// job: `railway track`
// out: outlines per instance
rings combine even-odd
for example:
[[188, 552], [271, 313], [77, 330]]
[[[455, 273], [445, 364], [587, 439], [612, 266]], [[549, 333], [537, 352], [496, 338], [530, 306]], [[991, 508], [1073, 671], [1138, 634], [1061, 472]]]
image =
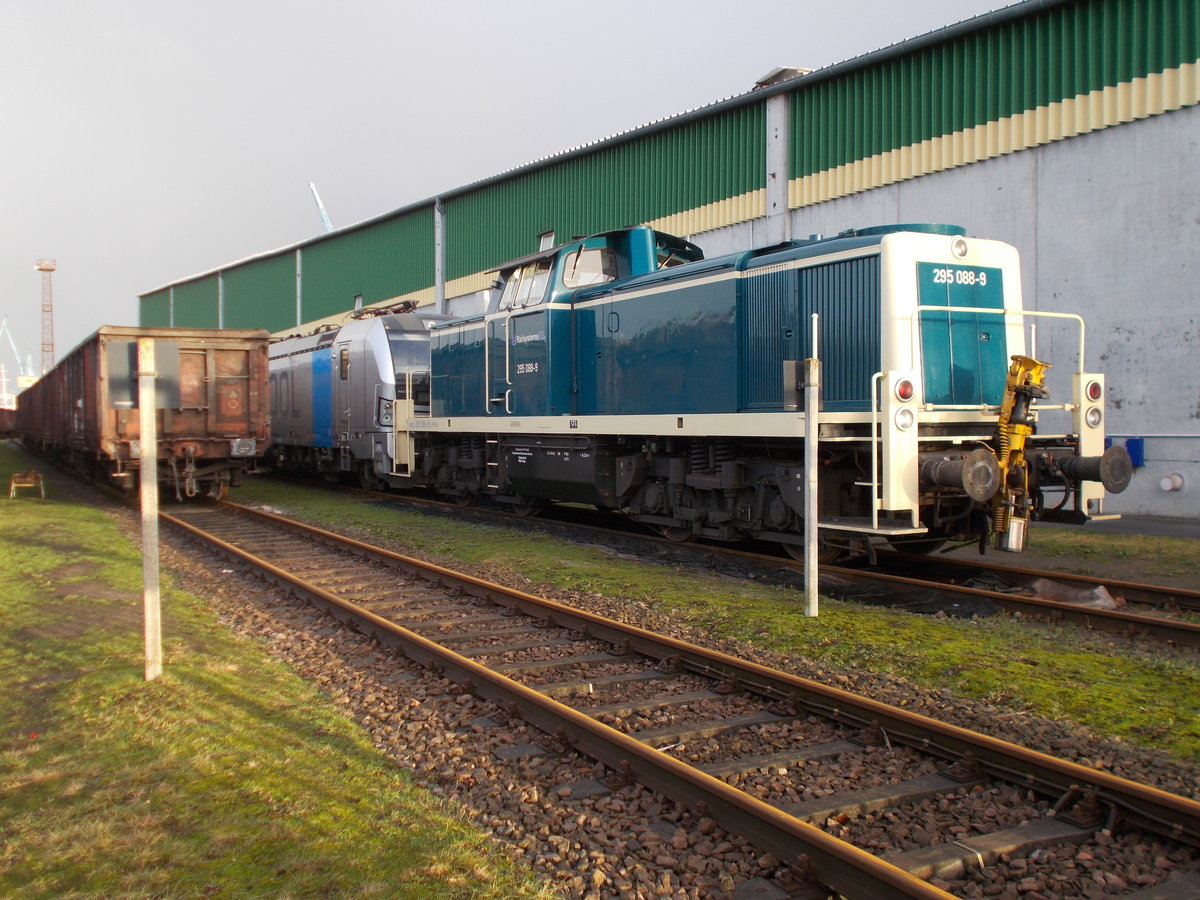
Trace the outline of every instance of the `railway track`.
[[1167, 613], [1200, 613], [1200, 590], [1176, 586], [1163, 586], [1129, 580], [1042, 570], [1021, 566], [1009, 566], [986, 560], [977, 562], [939, 556], [916, 558], [895, 553], [880, 556], [891, 571], [916, 570], [924, 577], [944, 581], [980, 575], [994, 579], [1007, 587], [1027, 591], [1032, 597], [1045, 590], [1044, 585], [1061, 594], [1091, 595], [1107, 595], [1118, 602]]
[[[615, 782], [637, 781], [778, 858], [792, 897], [820, 897], [832, 890], [850, 898], [953, 897], [926, 879], [949, 883], [1001, 858], [1022, 857], [1062, 843], [1089, 843], [1117, 828], [1152, 834], [1194, 848], [1200, 846], [1200, 803], [782, 672], [424, 563], [260, 512], [226, 505], [175, 510], [165, 519], [374, 637], [544, 732], [544, 745], [523, 752], [577, 751], [604, 764]], [[1139, 896], [1178, 899], [1200, 895], [1185, 872]], [[953, 831], [933, 825], [947, 808], [957, 811]], [[879, 856], [879, 829], [896, 834]], [[593, 782], [579, 790], [606, 790]]]
[[[1147, 640], [1182, 648], [1200, 648], [1200, 623], [1178, 615], [1200, 612], [1200, 591], [997, 564], [987, 558], [974, 562], [938, 556], [915, 556], [896, 553], [879, 553], [880, 568], [822, 565], [821, 592], [846, 601], [872, 602], [923, 609], [953, 606], [956, 597], [977, 609], [994, 607], [1036, 620], [1089, 629], [1129, 639]], [[658, 548], [661, 553], [683, 557], [696, 554], [720, 558], [767, 575], [789, 570], [802, 575], [803, 565], [788, 556], [764, 554], [713, 544], [683, 544], [643, 533], [641, 527], [627, 531], [580, 522], [573, 509], [559, 510], [562, 518], [538, 519], [539, 524], [568, 529], [606, 541], [629, 542]], [[441, 509], [462, 516], [464, 509], [440, 501], [365, 490], [368, 495], [423, 508]], [[526, 521], [526, 517], [489, 508], [472, 509], [469, 514], [512, 524]], [[1096, 598], [1115, 598], [1115, 602], [1097, 606]]]

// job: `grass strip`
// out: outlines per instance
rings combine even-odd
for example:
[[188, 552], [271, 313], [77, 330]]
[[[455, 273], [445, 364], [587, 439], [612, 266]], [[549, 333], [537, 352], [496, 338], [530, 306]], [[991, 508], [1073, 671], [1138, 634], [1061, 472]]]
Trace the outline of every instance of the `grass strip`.
[[1200, 584], [1200, 544], [1194, 539], [1132, 534], [1108, 534], [1076, 528], [1040, 528], [1031, 542], [1039, 554], [1072, 560], [1075, 572], [1089, 575], [1093, 567], [1100, 564], [1128, 566], [1127, 579], [1138, 580], [1159, 577], [1183, 577], [1195, 579], [1194, 584]]
[[[50, 476], [46, 501], [26, 492], [4, 504], [0, 542], [0, 742], [0, 896], [29, 898], [258, 897], [543, 898], [551, 894], [434, 796], [411, 784], [331, 702], [249, 640], [232, 636], [199, 599], [164, 583], [164, 677], [150, 684], [142, 680], [141, 557], [105, 513], [62, 497]], [[5, 444], [0, 447], [0, 484], [29, 463]]]
[[[353, 528], [366, 537], [450, 564], [465, 564], [510, 571], [533, 584], [642, 602], [713, 635], [747, 640], [767, 649], [801, 655], [827, 665], [894, 674], [935, 689], [950, 689], [962, 697], [1003, 704], [1054, 719], [1078, 723], [1099, 734], [1166, 751], [1182, 760], [1200, 762], [1200, 669], [1193, 654], [1165, 651], [1152, 643], [1140, 648], [1070, 627], [1055, 628], [999, 616], [982, 619], [939, 618], [823, 599], [819, 618], [804, 618], [800, 595], [793, 590], [635, 560], [543, 534], [400, 510], [392, 506], [305, 486], [255, 479], [239, 490], [238, 500], [259, 503], [335, 529]], [[1125, 536], [1104, 536], [1117, 548]]]

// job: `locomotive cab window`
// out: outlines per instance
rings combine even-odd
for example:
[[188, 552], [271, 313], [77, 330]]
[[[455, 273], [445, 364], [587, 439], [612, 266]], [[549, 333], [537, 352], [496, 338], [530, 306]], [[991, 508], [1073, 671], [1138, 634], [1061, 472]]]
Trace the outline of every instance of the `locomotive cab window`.
[[340, 380], [347, 380], [350, 364], [350, 351], [348, 347], [341, 347], [339, 354], [339, 376]]
[[506, 283], [499, 305], [500, 310], [520, 308], [541, 304], [545, 296], [552, 264], [552, 259], [547, 258], [530, 263], [513, 272]]
[[659, 233], [656, 237], [655, 251], [657, 268], [664, 269], [703, 259], [703, 252], [695, 245], [681, 239]]
[[589, 247], [585, 245], [566, 256], [564, 260], [562, 278], [564, 287], [571, 288], [608, 283], [618, 278], [618, 266], [616, 253], [608, 246]]

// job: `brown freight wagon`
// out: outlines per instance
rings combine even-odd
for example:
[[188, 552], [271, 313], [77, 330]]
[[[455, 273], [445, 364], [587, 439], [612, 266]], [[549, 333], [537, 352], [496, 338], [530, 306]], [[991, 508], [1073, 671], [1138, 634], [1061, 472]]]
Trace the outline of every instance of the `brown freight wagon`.
[[0, 408], [0, 439], [8, 438], [15, 435], [15, 410], [6, 408]]
[[243, 330], [104, 326], [63, 358], [53, 370], [17, 396], [17, 432], [26, 446], [56, 458], [96, 479], [110, 479], [130, 491], [135, 487], [139, 462], [136, 347], [139, 338], [155, 340], [158, 376], [158, 469], [160, 482], [180, 500], [200, 495], [223, 496], [229, 487], [238, 485], [269, 445], [268, 333], [260, 330]]

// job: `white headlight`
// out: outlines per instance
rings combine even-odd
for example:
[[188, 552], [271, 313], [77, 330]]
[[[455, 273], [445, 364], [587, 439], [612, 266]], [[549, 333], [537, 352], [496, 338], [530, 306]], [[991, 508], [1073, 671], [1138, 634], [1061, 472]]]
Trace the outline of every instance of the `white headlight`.
[[1098, 407], [1092, 407], [1087, 410], [1085, 414], [1085, 421], [1088, 426], [1094, 428], [1098, 427], [1102, 421], [1102, 410]]
[[968, 249], [968, 243], [963, 237], [959, 236], [954, 238], [951, 245], [952, 252], [955, 257], [961, 259], [967, 255]]
[[391, 426], [393, 422], [393, 403], [386, 399], [381, 398], [380, 402], [378, 419], [380, 424], [384, 426]]
[[911, 408], [903, 407], [896, 411], [894, 418], [894, 422], [897, 428], [901, 430], [908, 430], [915, 424], [915, 415]]

